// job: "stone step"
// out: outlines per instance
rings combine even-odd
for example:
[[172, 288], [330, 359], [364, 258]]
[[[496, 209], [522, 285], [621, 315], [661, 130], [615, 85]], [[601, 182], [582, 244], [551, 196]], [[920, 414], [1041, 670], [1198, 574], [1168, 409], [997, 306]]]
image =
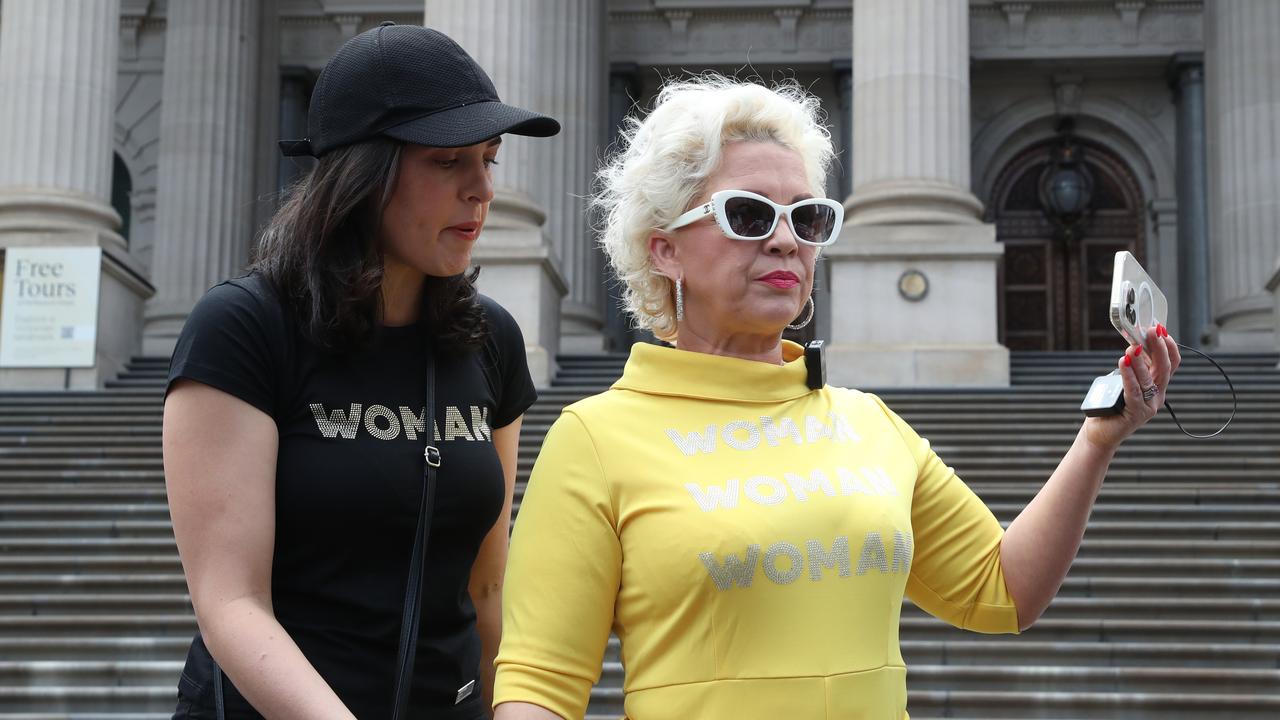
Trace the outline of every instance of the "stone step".
[[121, 460], [138, 458], [157, 461], [161, 460], [161, 449], [152, 441], [140, 442], [135, 440], [132, 444], [82, 446], [78, 443], [25, 443], [19, 446], [7, 445], [0, 445], [0, 465], [6, 465], [13, 461], [32, 459], [67, 461], [69, 455], [74, 455], [75, 459], [86, 459], [105, 458]]
[[148, 472], [161, 471], [163, 468], [159, 454], [150, 453], [137, 457], [112, 455], [106, 456], [86, 456], [70, 458], [46, 457], [8, 457], [0, 458], [0, 469], [7, 473], [36, 472], [56, 471], [60, 468], [64, 468], [66, 472], [135, 470]]
[[153, 638], [157, 637], [182, 638], [189, 642], [197, 632], [197, 624], [193, 613], [187, 607], [180, 612], [131, 614], [124, 613], [108, 614], [96, 612], [95, 607], [78, 614], [46, 615], [11, 615], [0, 613], [0, 638], [31, 637], [59, 637], [71, 639], [127, 636], [131, 638]]
[[107, 712], [77, 711], [73, 717], [64, 712], [34, 712], [4, 713], [0, 714], [0, 719], [5, 720], [170, 720], [173, 713], [172, 708], [165, 711], [149, 712]]
[[18, 424], [37, 426], [47, 426], [65, 423], [81, 423], [88, 424], [101, 423], [105, 425], [136, 422], [147, 423], [156, 423], [162, 419], [161, 407], [77, 407], [69, 406], [60, 410], [45, 407], [21, 408], [10, 408], [0, 415], [0, 426], [8, 427]]
[[[1173, 620], [1211, 620], [1244, 622], [1257, 621], [1280, 621], [1280, 600], [1245, 597], [1165, 597], [1148, 595], [1135, 597], [1111, 596], [1101, 598], [1091, 597], [1075, 597], [1058, 595], [1046, 611], [1044, 617], [1057, 619], [1138, 619]], [[903, 617], [910, 615], [926, 617], [925, 612], [907, 601], [902, 610]]]
[[973, 639], [941, 642], [909, 640], [900, 642], [903, 655], [910, 669], [918, 665], [993, 665], [1006, 664], [1010, 666], [1037, 665], [1051, 657], [1057, 666], [1119, 667], [1176, 667], [1209, 668], [1223, 667], [1259, 669], [1275, 671], [1280, 665], [1280, 645], [1251, 645], [1212, 643], [1147, 642], [1141, 643], [1111, 642], [1043, 642], [1034, 640], [1037, 631], [1034, 627], [1023, 635], [1005, 640]]
[[6, 538], [23, 539], [37, 539], [43, 537], [71, 536], [84, 538], [108, 536], [113, 537], [172, 537], [172, 526], [168, 520], [93, 520], [57, 521], [5, 520], [0, 522], [0, 546]]
[[[1253, 505], [1196, 505], [1152, 504], [1121, 502], [1101, 502], [1095, 505], [1092, 516], [1102, 520], [1124, 520], [1147, 521], [1162, 520], [1172, 522], [1213, 520], [1225, 522], [1267, 522], [1280, 523], [1280, 505], [1263, 504]], [[998, 518], [1012, 520], [1024, 507], [1024, 503], [1004, 503], [987, 501], [987, 505]]]
[[154, 388], [158, 390], [163, 388], [163, 380], [151, 379], [149, 378], [137, 379], [129, 377], [124, 377], [114, 380], [109, 380], [104, 383], [104, 387], [109, 390], [124, 389]]
[[[64, 713], [53, 716], [68, 720], [80, 720], [83, 713], [99, 713], [107, 706], [114, 712], [126, 712], [173, 713], [177, 700], [175, 675], [174, 681], [165, 685], [155, 685], [128, 687], [104, 686], [93, 687], [43, 686], [0, 686], [0, 717], [11, 720], [7, 713]], [[70, 718], [65, 713], [75, 713]]]
[[[1193, 688], [1204, 688], [1216, 693], [1229, 693], [1237, 695], [1265, 695], [1280, 700], [1280, 670], [1199, 668], [1131, 667], [1071, 667], [1032, 665], [995, 665], [977, 666], [915, 665], [908, 668], [908, 687], [923, 691], [1100, 692], [1110, 692], [1134, 694], [1186, 692]], [[1280, 709], [1279, 702], [1271, 707]]]
[[16, 469], [0, 468], [0, 483], [6, 483], [10, 481], [26, 483], [38, 481], [87, 482], [107, 482], [136, 483], [144, 481], [151, 481], [162, 487], [164, 478], [162, 470], [108, 469], [87, 468], [71, 469]]
[[1280, 697], [1207, 692], [1203, 693], [1147, 693], [968, 691], [920, 691], [908, 691], [908, 710], [912, 718], [930, 716], [954, 718], [984, 718], [993, 720], [1011, 718], [1071, 718], [1075, 720], [1091, 720], [1123, 718], [1127, 720], [1203, 720], [1207, 718], [1229, 718], [1233, 720], [1273, 720], [1280, 712]]
[[59, 574], [39, 573], [0, 574], [0, 587], [7, 593], [19, 593], [28, 595], [47, 596], [58, 594], [115, 594], [130, 595], [134, 593], [152, 592], [175, 595], [187, 592], [185, 577], [181, 572], [158, 573], [154, 572], [116, 573], [82, 573]]
[[[0, 637], [0, 657], [13, 661], [22, 660], [86, 660], [109, 661], [150, 660], [182, 661], [185, 657], [191, 642], [191, 635], [167, 637], [142, 637], [132, 636], [110, 637], [54, 637], [48, 636]], [[1237, 653], [1231, 656], [1252, 659], [1257, 654]]]
[[182, 573], [182, 568], [175, 547], [171, 547], [172, 552], [165, 554], [109, 555], [94, 556], [85, 554], [63, 555], [29, 553], [25, 554], [6, 553], [0, 556], [0, 571], [3, 575], [34, 574], [164, 574]]
[[23, 555], [62, 555], [71, 553], [90, 558], [105, 555], [116, 555], [124, 553], [147, 554], [166, 552], [177, 552], [173, 537], [164, 537], [134, 538], [93, 537], [54, 538], [0, 537], [0, 547], [6, 554]]
[[177, 681], [183, 666], [182, 661], [132, 660], [101, 661], [95, 660], [40, 660], [36, 661], [0, 661], [0, 686], [53, 687], [107, 686], [124, 687], [149, 686], [169, 686], [176, 689]]
[[131, 615], [136, 614], [176, 614], [193, 613], [187, 593], [162, 593], [154, 592], [70, 594], [28, 594], [4, 592], [0, 597], [0, 615], [52, 615], [82, 613]]
[[121, 437], [154, 438], [158, 443], [161, 436], [162, 426], [158, 418], [155, 422], [122, 424], [117, 428], [96, 424], [76, 423], [36, 426], [24, 424], [0, 424], [0, 438], [21, 442], [32, 436], [52, 436], [53, 434], [70, 439], [82, 439], [88, 436], [96, 436], [106, 432], [111, 432]]
[[0, 502], [0, 521], [9, 520], [38, 519], [47, 521], [115, 518], [135, 520], [169, 520], [168, 505], [160, 502], [141, 504], [124, 503], [100, 504], [74, 504], [70, 503], [50, 504], [12, 504]]
[[167, 503], [166, 489], [162, 483], [147, 482], [131, 485], [120, 483], [101, 484], [83, 483], [76, 484], [24, 483], [7, 483], [0, 486], [0, 504], [10, 504], [29, 501], [43, 503], [77, 503], [107, 501], [134, 503], [158, 502]]

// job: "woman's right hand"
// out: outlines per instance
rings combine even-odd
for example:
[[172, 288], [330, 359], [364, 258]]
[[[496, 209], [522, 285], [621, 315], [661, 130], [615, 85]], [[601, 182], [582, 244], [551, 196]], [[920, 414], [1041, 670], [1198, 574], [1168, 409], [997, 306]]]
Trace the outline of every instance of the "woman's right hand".
[[275, 478], [278, 435], [274, 421], [266, 414], [234, 396], [196, 381], [177, 380], [165, 399], [163, 431], [164, 471], [174, 532], [196, 616], [206, 646], [239, 691], [265, 717], [286, 719], [323, 718], [355, 720], [352, 714], [313, 667], [274, 616], [271, 599], [271, 579], [275, 532]]

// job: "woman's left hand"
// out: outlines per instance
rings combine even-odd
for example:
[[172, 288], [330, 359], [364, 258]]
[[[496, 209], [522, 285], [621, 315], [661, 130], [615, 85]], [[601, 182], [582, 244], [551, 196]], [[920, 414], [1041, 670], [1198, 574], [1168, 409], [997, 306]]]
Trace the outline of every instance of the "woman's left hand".
[[1165, 402], [1165, 391], [1181, 360], [1177, 344], [1161, 324], [1149, 332], [1145, 346], [1132, 345], [1118, 363], [1119, 371], [1123, 381], [1125, 405], [1123, 412], [1114, 416], [1086, 418], [1086, 437], [1093, 445], [1106, 449], [1113, 450], [1138, 429], [1156, 415]]

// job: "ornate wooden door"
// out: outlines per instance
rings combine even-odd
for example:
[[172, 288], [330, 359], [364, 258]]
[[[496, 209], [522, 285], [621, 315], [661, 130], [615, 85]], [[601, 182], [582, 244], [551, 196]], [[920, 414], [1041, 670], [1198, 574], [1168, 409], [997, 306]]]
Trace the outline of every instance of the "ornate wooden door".
[[1145, 214], [1140, 188], [1124, 163], [1101, 147], [1082, 141], [1083, 161], [1094, 181], [1089, 215], [1076, 239], [1061, 239], [1042, 207], [1039, 188], [1042, 175], [1051, 163], [1052, 141], [1031, 147], [1010, 162], [998, 177], [988, 208], [988, 221], [996, 223], [998, 239], [1005, 244], [1005, 255], [999, 274], [1001, 342], [1011, 349], [1052, 351], [1124, 348], [1125, 344], [1109, 323], [1108, 310], [1114, 253], [1126, 249], [1144, 263]]

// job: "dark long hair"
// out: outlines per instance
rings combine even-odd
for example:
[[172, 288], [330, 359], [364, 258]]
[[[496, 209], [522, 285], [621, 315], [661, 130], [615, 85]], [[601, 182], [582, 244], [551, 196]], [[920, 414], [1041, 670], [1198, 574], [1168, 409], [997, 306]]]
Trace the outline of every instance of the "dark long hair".
[[[287, 308], [305, 337], [320, 348], [344, 354], [364, 346], [372, 338], [381, 310], [381, 285], [383, 278], [383, 255], [379, 239], [382, 214], [395, 184], [402, 144], [386, 138], [377, 138], [333, 150], [319, 159], [314, 169], [291, 188], [283, 203], [261, 236], [250, 269], [259, 272], [280, 291]], [[422, 300], [422, 320], [429, 324], [438, 345], [457, 348], [479, 345], [489, 332], [474, 284], [479, 268], [468, 273], [446, 278], [427, 277]]]

